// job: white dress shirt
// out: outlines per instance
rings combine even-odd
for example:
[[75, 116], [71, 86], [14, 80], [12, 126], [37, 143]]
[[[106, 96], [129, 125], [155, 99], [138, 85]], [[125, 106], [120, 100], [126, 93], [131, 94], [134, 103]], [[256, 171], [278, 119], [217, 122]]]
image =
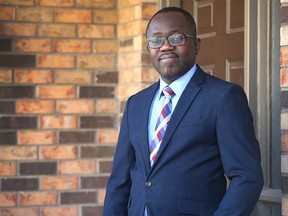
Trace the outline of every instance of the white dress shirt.
[[[160, 86], [155, 95], [153, 100], [151, 104], [149, 116], [148, 129], [148, 134], [149, 144], [152, 140], [152, 137], [154, 133], [157, 120], [158, 117], [162, 109], [164, 101], [164, 96], [162, 93], [163, 89], [169, 84], [165, 83], [160, 77]], [[194, 66], [186, 73], [174, 81], [169, 85], [172, 90], [173, 90], [175, 94], [172, 98], [172, 114], [182, 94], [188, 83], [194, 74], [196, 70], [196, 66], [194, 63]]]

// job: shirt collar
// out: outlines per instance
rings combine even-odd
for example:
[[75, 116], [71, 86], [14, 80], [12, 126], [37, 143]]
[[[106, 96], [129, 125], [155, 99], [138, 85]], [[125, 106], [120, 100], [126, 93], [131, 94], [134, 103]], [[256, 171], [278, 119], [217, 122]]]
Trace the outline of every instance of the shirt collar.
[[[172, 90], [174, 91], [175, 95], [176, 95], [180, 96], [184, 90], [190, 80], [195, 73], [196, 71], [196, 64], [194, 64], [192, 68], [186, 73], [174, 81], [169, 85]], [[162, 93], [163, 89], [167, 86], [167, 84], [161, 77], [160, 80], [160, 84], [157, 98], [160, 100]]]

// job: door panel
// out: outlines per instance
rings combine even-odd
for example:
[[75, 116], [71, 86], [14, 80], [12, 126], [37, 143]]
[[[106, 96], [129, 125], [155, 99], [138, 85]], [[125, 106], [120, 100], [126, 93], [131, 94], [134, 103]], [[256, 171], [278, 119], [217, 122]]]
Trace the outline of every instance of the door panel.
[[193, 15], [198, 27], [198, 37], [202, 40], [200, 52], [197, 58], [197, 62], [206, 72], [222, 79], [236, 83], [240, 85], [244, 88], [244, 8], [244, 0], [182, 0], [182, 7]]
[[[265, 179], [265, 185], [263, 189], [257, 205], [251, 215], [265, 215], [270, 216], [281, 215], [281, 169], [279, 156], [281, 149], [279, 145], [280, 141], [279, 127], [280, 123], [279, 98], [279, 75], [277, 78], [277, 65], [279, 68], [279, 30], [280, 20], [279, 13], [281, 6], [280, 0], [257, 1], [245, 0], [161, 0], [162, 4], [161, 7], [170, 6], [170, 2], [177, 3], [179, 6], [187, 10], [193, 15], [198, 26], [199, 36], [202, 40], [202, 46], [197, 61], [204, 69], [207, 72], [219, 77], [239, 84], [244, 87], [248, 98], [250, 107], [254, 117], [255, 131], [260, 144], [263, 170]], [[273, 97], [269, 96], [269, 92], [273, 92]], [[244, 15], [245, 17], [245, 33], [244, 30]], [[243, 62], [245, 58], [245, 70]], [[245, 47], [245, 57], [244, 56], [244, 45]], [[271, 140], [274, 141], [272, 146]]]

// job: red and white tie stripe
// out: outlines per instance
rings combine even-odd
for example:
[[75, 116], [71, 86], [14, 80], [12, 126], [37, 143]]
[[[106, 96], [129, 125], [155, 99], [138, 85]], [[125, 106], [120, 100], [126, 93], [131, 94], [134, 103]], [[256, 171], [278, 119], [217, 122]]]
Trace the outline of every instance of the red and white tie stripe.
[[158, 117], [151, 143], [150, 144], [150, 160], [151, 168], [154, 163], [156, 159], [158, 150], [159, 150], [160, 146], [166, 130], [169, 121], [172, 113], [172, 98], [175, 94], [172, 89], [168, 86], [167, 86], [163, 89], [163, 93], [165, 97], [164, 104], [162, 108], [161, 112]]

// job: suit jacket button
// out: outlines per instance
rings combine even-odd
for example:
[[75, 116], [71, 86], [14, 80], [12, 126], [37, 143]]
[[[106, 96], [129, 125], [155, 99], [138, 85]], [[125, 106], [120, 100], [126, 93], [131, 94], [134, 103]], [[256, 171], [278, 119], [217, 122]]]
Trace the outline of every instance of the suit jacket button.
[[144, 184], [148, 187], [151, 187], [152, 185], [153, 184], [149, 181], [148, 181]]

